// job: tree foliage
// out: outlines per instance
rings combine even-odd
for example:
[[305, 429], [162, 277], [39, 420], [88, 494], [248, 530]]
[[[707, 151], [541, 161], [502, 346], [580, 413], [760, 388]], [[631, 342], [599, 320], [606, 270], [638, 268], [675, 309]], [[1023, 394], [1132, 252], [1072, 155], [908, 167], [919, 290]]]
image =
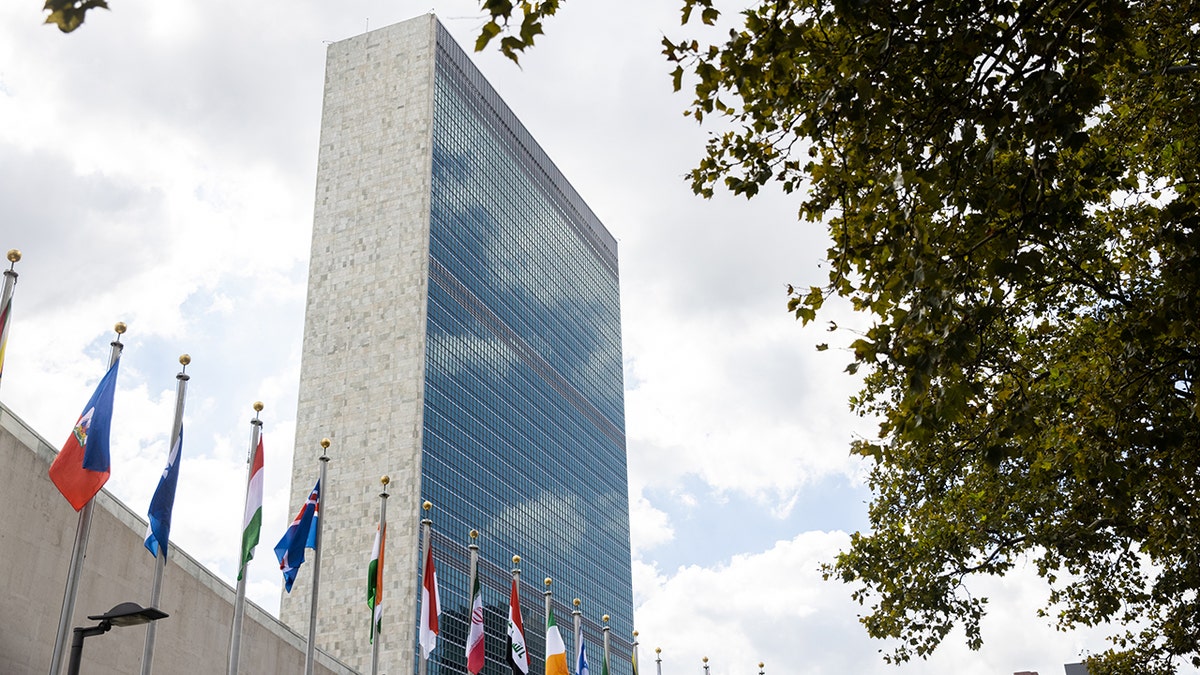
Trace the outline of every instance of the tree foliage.
[[[664, 39], [676, 86], [695, 90], [687, 113], [699, 121], [721, 118], [690, 180], [701, 196], [720, 186], [750, 197], [771, 181], [799, 194], [801, 219], [829, 228], [828, 279], [791, 294], [789, 308], [804, 324], [814, 321], [831, 295], [849, 300], [870, 327], [846, 340], [865, 384], [850, 406], [863, 416], [881, 420], [878, 437], [854, 442], [853, 450], [871, 460], [871, 532], [857, 534], [825, 573], [854, 586], [868, 634], [895, 641], [887, 657], [898, 662], [929, 655], [956, 625], [976, 649], [987, 599], [968, 592], [969, 579], [1032, 564], [1049, 585], [1043, 613], [1064, 628], [1112, 623], [1112, 650], [1091, 660], [1092, 673], [1171, 673], [1182, 661], [1200, 665], [1200, 412], [1195, 385], [1200, 356], [1200, 7], [1190, 0], [903, 0], [758, 0], [721, 42]], [[683, 0], [684, 26], [720, 20], [711, 0]]]
[[63, 33], [70, 33], [82, 25], [89, 10], [96, 8], [108, 8], [106, 0], [46, 0], [43, 10], [49, 13], [44, 23], [56, 25]]

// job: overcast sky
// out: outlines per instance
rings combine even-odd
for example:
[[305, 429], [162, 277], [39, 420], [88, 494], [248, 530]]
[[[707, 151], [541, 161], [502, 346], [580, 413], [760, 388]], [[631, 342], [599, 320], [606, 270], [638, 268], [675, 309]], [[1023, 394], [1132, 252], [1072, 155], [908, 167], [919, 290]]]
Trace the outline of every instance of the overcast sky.
[[[129, 324], [115, 408], [111, 493], [144, 515], [167, 455], [179, 354], [190, 353], [185, 442], [171, 540], [233, 584], [252, 402], [263, 401], [266, 484], [263, 542], [250, 568], [250, 597], [274, 614], [282, 586], [271, 548], [289, 522], [288, 495], [326, 44], [433, 10], [468, 49], [484, 20], [474, 1], [242, 0], [112, 2], [71, 36], [42, 24], [41, 0], [0, 2], [0, 250], [23, 251], [0, 401], [58, 446], [103, 373], [116, 320]], [[677, 2], [571, 0], [546, 25], [547, 34], [518, 67], [495, 53], [476, 54], [473, 60], [619, 241], [636, 616], [644, 669], [661, 646], [663, 674], [701, 673], [701, 656], [710, 658], [711, 675], [766, 673], [847, 674], [991, 674], [1030, 670], [1046, 675], [1106, 644], [1094, 633], [1058, 633], [1035, 613], [1046, 593], [1029, 569], [972, 588], [992, 598], [981, 652], [970, 652], [956, 632], [930, 661], [888, 666], [858, 623], [848, 586], [821, 580], [818, 569], [866, 525], [865, 466], [848, 455], [849, 440], [872, 429], [846, 410], [856, 383], [842, 371], [851, 356], [813, 348], [829, 338], [822, 324], [803, 328], [786, 312], [786, 286], [822, 283], [823, 231], [797, 221], [798, 197], [767, 193], [751, 201], [724, 195], [706, 201], [692, 195], [682, 177], [698, 159], [706, 131], [680, 114], [689, 98], [671, 92], [669, 66], [660, 54], [662, 34], [679, 37]], [[827, 318], [852, 326], [857, 320], [834, 307]]]

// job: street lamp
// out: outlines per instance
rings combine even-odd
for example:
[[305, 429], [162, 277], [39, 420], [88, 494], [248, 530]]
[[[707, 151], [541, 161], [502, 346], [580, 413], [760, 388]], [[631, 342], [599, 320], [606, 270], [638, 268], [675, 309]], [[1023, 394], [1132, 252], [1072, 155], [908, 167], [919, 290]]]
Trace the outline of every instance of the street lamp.
[[84, 638], [105, 634], [114, 626], [122, 627], [143, 624], [167, 617], [167, 614], [155, 608], [144, 608], [134, 602], [125, 602], [117, 605], [105, 614], [88, 616], [88, 619], [100, 622], [95, 626], [74, 628], [67, 675], [78, 675], [80, 667]]

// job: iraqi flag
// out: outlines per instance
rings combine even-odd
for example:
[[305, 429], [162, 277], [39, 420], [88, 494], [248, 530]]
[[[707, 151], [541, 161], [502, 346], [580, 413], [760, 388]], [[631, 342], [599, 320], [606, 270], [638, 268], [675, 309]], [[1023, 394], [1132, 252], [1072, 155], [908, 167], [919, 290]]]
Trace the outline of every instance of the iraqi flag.
[[95, 496], [110, 476], [109, 438], [114, 396], [119, 363], [119, 359], [114, 361], [85, 406], [67, 440], [49, 468], [49, 477], [75, 510], [79, 511]]
[[512, 584], [507, 631], [508, 639], [507, 660], [512, 670], [513, 675], [529, 675], [529, 663], [519, 603], [518, 586], [518, 581], [514, 578]]
[[420, 610], [420, 643], [423, 656], [426, 660], [436, 646], [439, 629], [438, 620], [440, 613], [440, 601], [436, 573], [432, 551], [432, 541], [427, 547]]

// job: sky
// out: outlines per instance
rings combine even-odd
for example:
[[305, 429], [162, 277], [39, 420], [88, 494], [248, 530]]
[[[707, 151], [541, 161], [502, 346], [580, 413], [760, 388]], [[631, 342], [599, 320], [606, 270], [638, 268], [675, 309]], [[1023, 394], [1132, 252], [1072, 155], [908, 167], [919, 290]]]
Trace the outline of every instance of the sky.
[[[180, 354], [189, 354], [185, 439], [171, 541], [233, 585], [253, 402], [262, 400], [266, 464], [263, 541], [249, 570], [248, 597], [277, 614], [281, 583], [271, 548], [290, 520], [288, 499], [326, 44], [432, 11], [468, 50], [485, 18], [471, 1], [313, 0], [113, 2], [70, 36], [44, 24], [40, 0], [0, 2], [0, 251], [22, 250], [0, 400], [53, 444], [60, 444], [105, 369], [114, 322], [128, 324], [114, 414], [110, 493], [143, 515], [167, 456]], [[822, 284], [825, 235], [819, 226], [798, 221], [799, 196], [767, 191], [750, 201], [721, 193], [708, 201], [692, 195], [683, 175], [698, 161], [708, 129], [681, 115], [689, 97], [674, 93], [660, 39], [681, 37], [678, 2], [570, 0], [518, 67], [493, 51], [473, 55], [475, 63], [619, 241], [635, 610], [644, 669], [660, 647], [663, 675], [700, 674], [707, 655], [711, 675], [769, 673], [978, 675], [1032, 670], [1046, 675], [1107, 646], [1099, 632], [1060, 633], [1036, 613], [1047, 593], [1031, 568], [975, 584], [971, 591], [990, 598], [981, 651], [971, 652], [956, 631], [930, 659], [896, 666], [882, 662], [889, 645], [867, 638], [848, 587], [819, 573], [867, 522], [866, 465], [848, 454], [849, 442], [874, 430], [846, 407], [858, 383], [843, 371], [851, 356], [838, 348], [818, 353], [828, 319], [850, 327], [863, 322], [835, 303], [819, 323], [803, 328], [786, 310], [786, 286]]]

